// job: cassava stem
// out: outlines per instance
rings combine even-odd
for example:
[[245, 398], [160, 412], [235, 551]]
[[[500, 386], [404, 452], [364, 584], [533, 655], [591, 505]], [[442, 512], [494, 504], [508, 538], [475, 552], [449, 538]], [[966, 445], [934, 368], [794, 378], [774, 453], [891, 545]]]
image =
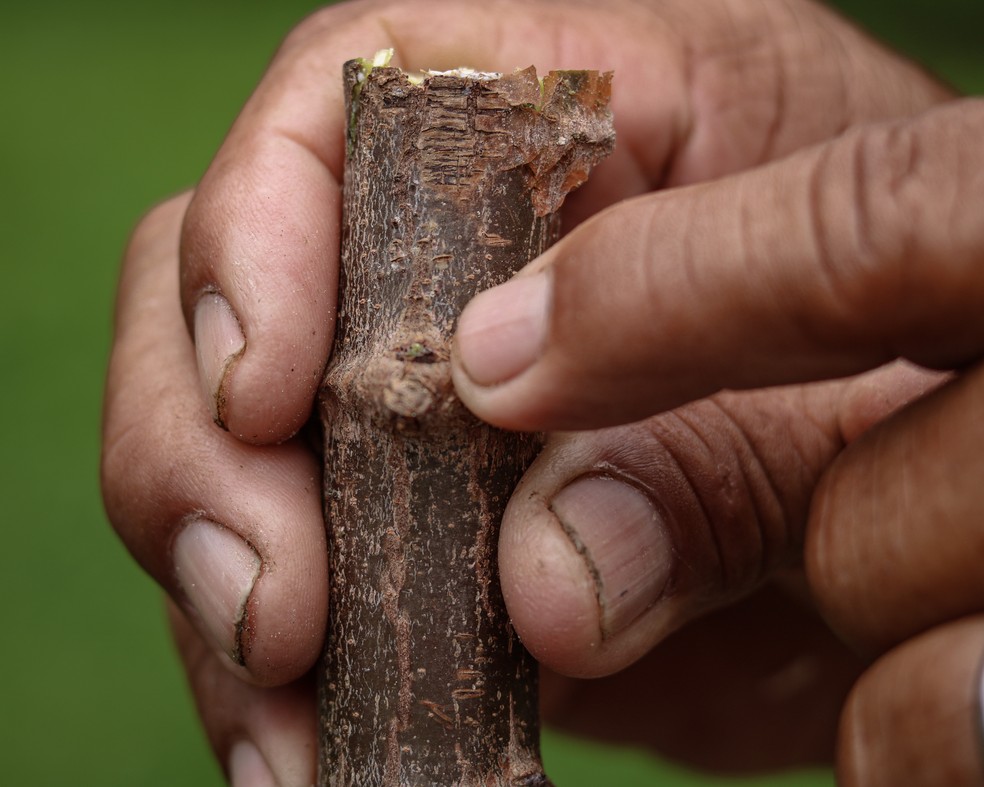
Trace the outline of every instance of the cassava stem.
[[345, 64], [344, 75], [350, 122], [344, 188], [341, 295], [335, 349], [322, 389], [321, 416], [325, 429], [325, 509], [330, 551], [330, 621], [320, 677], [319, 702], [321, 733], [319, 784], [340, 787], [447, 785], [494, 787], [548, 785], [540, 763], [535, 665], [512, 631], [499, 590], [496, 557], [499, 522], [508, 496], [539, 447], [535, 435], [502, 432], [476, 420], [456, 399], [449, 375], [449, 345], [460, 309], [479, 291], [503, 282], [557, 238], [556, 212], [567, 192], [585, 179], [591, 166], [610, 152], [614, 141], [609, 110], [610, 74], [552, 71], [541, 84], [532, 68], [505, 76], [460, 70], [412, 79], [398, 69], [357, 60]]

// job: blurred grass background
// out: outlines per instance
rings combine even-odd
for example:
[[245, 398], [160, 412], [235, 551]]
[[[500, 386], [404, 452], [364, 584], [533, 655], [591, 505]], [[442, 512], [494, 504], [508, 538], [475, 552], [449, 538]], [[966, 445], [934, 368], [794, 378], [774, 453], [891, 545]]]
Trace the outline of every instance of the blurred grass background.
[[[0, 256], [6, 297], [0, 315], [0, 486], [3, 502], [0, 595], [4, 605], [0, 662], [0, 782], [11, 785], [148, 785], [220, 785], [221, 776], [202, 738], [168, 640], [157, 590], [129, 559], [104, 520], [97, 480], [100, 401], [118, 259], [131, 227], [148, 205], [189, 185], [200, 175], [282, 36], [315, 5], [298, 0], [277, 3], [185, 0], [5, 3], [0, 15]], [[984, 92], [984, 3], [977, 0], [842, 0], [837, 4], [884, 39], [905, 50], [967, 92]], [[545, 754], [559, 787], [586, 785], [830, 785], [827, 773], [737, 782], [695, 776], [637, 753], [616, 752], [548, 735]]]

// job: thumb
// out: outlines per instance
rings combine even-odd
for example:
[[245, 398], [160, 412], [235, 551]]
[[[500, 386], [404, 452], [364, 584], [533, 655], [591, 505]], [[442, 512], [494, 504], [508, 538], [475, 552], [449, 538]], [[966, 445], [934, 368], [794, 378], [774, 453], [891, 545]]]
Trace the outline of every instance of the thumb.
[[859, 127], [833, 141], [768, 166], [722, 180], [625, 201], [582, 225], [515, 279], [474, 299], [460, 317], [454, 360], [455, 383], [462, 400], [480, 417], [502, 427], [524, 429], [585, 429], [630, 422], [726, 388], [751, 388], [850, 375], [900, 357], [945, 368], [973, 360], [984, 348], [984, 323], [979, 318], [984, 286], [979, 267], [984, 259], [984, 151], [978, 143], [984, 130], [984, 100], [953, 102], [911, 120]]
[[903, 364], [895, 364], [849, 381], [718, 395], [630, 425], [588, 432], [554, 434], [514, 492], [503, 517], [499, 543], [499, 564], [503, 593], [514, 627], [528, 649], [543, 664], [565, 675], [595, 677], [616, 672], [641, 657], [668, 635], [711, 610], [739, 601], [785, 569], [801, 565], [807, 514], [816, 482], [847, 440], [937, 384], [939, 377]]

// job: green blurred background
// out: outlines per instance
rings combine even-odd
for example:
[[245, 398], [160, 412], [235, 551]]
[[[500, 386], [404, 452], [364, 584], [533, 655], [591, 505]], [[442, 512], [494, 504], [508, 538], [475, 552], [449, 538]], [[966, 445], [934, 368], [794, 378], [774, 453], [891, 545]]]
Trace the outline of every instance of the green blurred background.
[[[200, 175], [282, 36], [315, 5], [298, 0], [275, 3], [189, 0], [130, 2], [5, 3], [0, 15], [0, 248], [6, 301], [0, 313], [0, 447], [3, 534], [0, 597], [5, 606], [0, 654], [0, 783], [11, 785], [220, 785], [222, 776], [207, 750], [169, 643], [157, 590], [129, 559], [105, 521], [97, 489], [100, 401], [118, 259], [131, 227], [148, 205], [189, 185]], [[844, 10], [966, 91], [984, 93], [984, 3], [979, 0], [841, 0]], [[827, 773], [738, 782], [698, 777], [632, 752], [613, 752], [548, 735], [545, 754], [558, 785], [830, 785]]]

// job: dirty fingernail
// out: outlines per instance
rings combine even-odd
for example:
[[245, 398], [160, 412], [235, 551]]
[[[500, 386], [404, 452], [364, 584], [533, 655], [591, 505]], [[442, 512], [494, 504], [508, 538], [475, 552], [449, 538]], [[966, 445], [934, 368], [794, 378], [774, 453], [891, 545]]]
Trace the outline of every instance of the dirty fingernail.
[[225, 385], [227, 374], [234, 362], [243, 352], [246, 342], [239, 321], [227, 300], [217, 293], [207, 293], [199, 300], [195, 312], [194, 337], [200, 378], [213, 418], [220, 426], [224, 426], [223, 418], [226, 401]]
[[600, 611], [602, 635], [606, 640], [625, 629], [658, 601], [670, 577], [672, 566], [670, 537], [665, 524], [649, 498], [630, 483], [607, 476], [587, 476], [574, 481], [559, 492], [552, 500], [550, 508], [583, 560], [594, 583]]
[[214, 646], [241, 666], [245, 663], [244, 636], [246, 605], [261, 568], [261, 558], [248, 544], [232, 531], [208, 520], [201, 519], [188, 523], [174, 541], [173, 557], [178, 583], [197, 613]]
[[476, 384], [484, 386], [508, 381], [529, 367], [541, 354], [546, 338], [548, 323], [549, 278], [546, 273], [516, 278], [491, 290], [480, 293], [467, 306], [460, 317], [455, 340], [458, 357], [467, 376]]
[[239, 741], [231, 748], [228, 764], [229, 776], [231, 787], [278, 787], [272, 772], [259, 750], [251, 743], [247, 741]]

